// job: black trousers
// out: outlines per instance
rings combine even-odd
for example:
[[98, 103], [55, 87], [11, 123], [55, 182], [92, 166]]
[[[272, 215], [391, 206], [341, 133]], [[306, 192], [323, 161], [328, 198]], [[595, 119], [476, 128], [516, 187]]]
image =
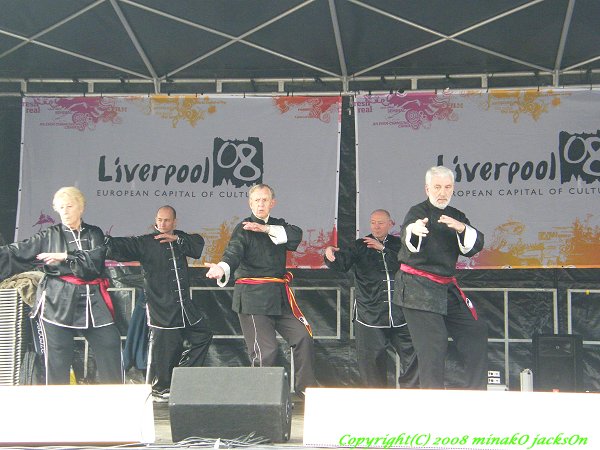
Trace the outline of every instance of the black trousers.
[[420, 388], [445, 389], [445, 363], [448, 345], [448, 336], [452, 336], [464, 364], [465, 374], [461, 388], [470, 389], [487, 389], [487, 324], [481, 319], [475, 320], [470, 311], [454, 287], [450, 287], [447, 303], [448, 308], [446, 316], [431, 312], [407, 308], [403, 309], [410, 331], [418, 359]]
[[97, 379], [100, 384], [118, 384], [123, 383], [124, 376], [122, 359], [120, 334], [115, 324], [96, 328], [78, 329], [63, 327], [40, 320], [43, 333], [43, 347], [46, 371], [46, 384], [70, 384], [70, 369], [72, 364], [74, 349], [74, 339], [80, 332], [88, 342], [94, 353], [97, 367]]
[[400, 388], [419, 388], [417, 359], [409, 331], [408, 326], [380, 328], [370, 327], [354, 320], [354, 331], [359, 371], [362, 383], [366, 387], [383, 388], [388, 387], [387, 373], [388, 369], [388, 346], [391, 346], [399, 357], [401, 366], [398, 380]]
[[315, 386], [316, 382], [314, 371], [314, 346], [313, 339], [304, 326], [293, 314], [289, 307], [284, 309], [281, 315], [257, 315], [238, 313], [241, 326], [252, 367], [274, 367], [279, 348], [276, 337], [277, 331], [292, 349], [294, 360], [295, 392], [303, 392], [306, 387]]
[[[203, 365], [207, 355], [213, 334], [211, 330], [207, 327], [205, 318], [193, 325], [188, 324], [186, 319], [185, 328], [170, 329], [151, 327], [151, 361], [150, 368], [153, 378], [152, 384], [153, 390], [161, 391], [170, 389], [173, 367], [199, 367]], [[188, 342], [188, 347], [184, 350], [184, 341]]]

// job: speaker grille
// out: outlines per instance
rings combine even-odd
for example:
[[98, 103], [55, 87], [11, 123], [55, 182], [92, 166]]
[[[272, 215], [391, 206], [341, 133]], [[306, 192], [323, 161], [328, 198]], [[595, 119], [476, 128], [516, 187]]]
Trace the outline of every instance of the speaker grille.
[[173, 373], [169, 406], [172, 440], [176, 442], [191, 437], [234, 439], [252, 433], [269, 439], [274, 442], [283, 442], [289, 440], [291, 429], [291, 410], [289, 381], [283, 368], [276, 367], [254, 368], [227, 367], [192, 368], [176, 367]]
[[0, 289], [0, 385], [17, 385], [19, 381], [22, 339], [22, 320], [23, 310], [22, 303], [15, 289]]
[[583, 390], [582, 383], [583, 374], [582, 365], [582, 337], [575, 335], [538, 335], [533, 337], [534, 372], [533, 376], [534, 390], [541, 391], [555, 391], [579, 392]]

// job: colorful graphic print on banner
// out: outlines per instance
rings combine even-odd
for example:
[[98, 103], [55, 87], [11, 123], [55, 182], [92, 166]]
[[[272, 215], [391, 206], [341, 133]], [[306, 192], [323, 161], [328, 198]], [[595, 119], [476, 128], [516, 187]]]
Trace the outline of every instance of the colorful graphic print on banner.
[[458, 120], [457, 110], [462, 106], [450, 102], [450, 96], [446, 95], [416, 94], [394, 94], [382, 96], [378, 95], [372, 96], [358, 97], [355, 103], [358, 112], [366, 115], [377, 110], [384, 113], [384, 119], [371, 123], [375, 127], [386, 126], [417, 129], [424, 128], [430, 128], [435, 121], [453, 121]]
[[[514, 91], [417, 93], [357, 97], [358, 156], [359, 204], [359, 229], [367, 229], [369, 211], [378, 207], [390, 209], [399, 224], [411, 206], [425, 199], [424, 174], [430, 166], [444, 165], [453, 170], [456, 182], [452, 205], [464, 211], [474, 225], [486, 234], [486, 247], [472, 259], [459, 260], [459, 267], [600, 267], [600, 215], [594, 206], [600, 194], [600, 132], [598, 126], [600, 115], [600, 92], [591, 90], [525, 90]], [[447, 105], [448, 116], [422, 113], [419, 117], [429, 125], [410, 126], [407, 114], [411, 104], [426, 105]], [[375, 166], [371, 161], [386, 161]]]
[[168, 204], [177, 209], [178, 227], [187, 232], [198, 232], [206, 238], [207, 244], [201, 262], [219, 260], [236, 224], [250, 214], [247, 191], [254, 184], [267, 183], [275, 189], [277, 201], [273, 214], [301, 227], [304, 231], [304, 240], [288, 260], [291, 267], [322, 267], [322, 252], [327, 245], [334, 243], [337, 188], [336, 174], [339, 156], [339, 136], [341, 99], [337, 97], [315, 98], [298, 97], [286, 98], [178, 97], [158, 96], [154, 97], [26, 98], [24, 102], [22, 189], [19, 207], [19, 238], [25, 238], [59, 219], [50, 206], [52, 193], [63, 185], [76, 185], [85, 193], [87, 202], [84, 220], [99, 226], [114, 236], [137, 235], [151, 232], [154, 215], [158, 207]]

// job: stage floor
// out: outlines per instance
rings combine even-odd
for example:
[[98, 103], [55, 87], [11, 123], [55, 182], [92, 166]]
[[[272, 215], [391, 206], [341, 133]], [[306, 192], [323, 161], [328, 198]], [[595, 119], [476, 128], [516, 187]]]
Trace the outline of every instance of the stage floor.
[[[167, 446], [174, 444], [172, 440], [169, 412], [169, 406], [167, 402], [161, 403], [153, 403], [155, 431], [156, 437], [155, 444], [159, 446]], [[302, 446], [303, 442], [304, 414], [304, 406], [303, 402], [298, 400], [299, 399], [292, 394], [292, 401], [293, 405], [292, 414], [291, 435], [289, 441], [285, 443], [265, 444], [270, 447], [298, 447]]]

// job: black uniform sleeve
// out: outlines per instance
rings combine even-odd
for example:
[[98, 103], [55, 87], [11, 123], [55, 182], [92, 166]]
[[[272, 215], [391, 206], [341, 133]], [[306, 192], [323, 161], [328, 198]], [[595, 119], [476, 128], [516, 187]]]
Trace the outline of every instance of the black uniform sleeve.
[[240, 263], [245, 254], [247, 242], [246, 241], [242, 223], [239, 223], [234, 229], [231, 237], [221, 260], [229, 265], [232, 273], [233, 273]]
[[335, 261], [329, 261], [324, 255], [324, 261], [327, 267], [331, 269], [335, 270], [339, 272], [346, 272], [351, 269], [356, 262], [358, 253], [358, 247], [363, 240], [357, 240], [351, 248], [341, 249], [335, 253]]
[[37, 261], [36, 256], [40, 253], [45, 252], [44, 243], [46, 239], [47, 232], [44, 230], [28, 239], [0, 247], [0, 279], [4, 279], [15, 274], [29, 270], [35, 267]]
[[178, 237], [177, 244], [184, 255], [191, 258], [198, 259], [201, 257], [205, 242], [202, 236], [198, 234], [188, 234], [182, 231], [176, 230], [175, 233]]
[[298, 247], [302, 240], [303, 233], [302, 229], [294, 225], [289, 224], [285, 223], [281, 224], [284, 228], [286, 232], [287, 236], [286, 249], [291, 251], [295, 251]]
[[142, 243], [140, 237], [115, 237], [107, 236], [107, 253], [106, 258], [117, 261], [140, 261], [142, 258]]

